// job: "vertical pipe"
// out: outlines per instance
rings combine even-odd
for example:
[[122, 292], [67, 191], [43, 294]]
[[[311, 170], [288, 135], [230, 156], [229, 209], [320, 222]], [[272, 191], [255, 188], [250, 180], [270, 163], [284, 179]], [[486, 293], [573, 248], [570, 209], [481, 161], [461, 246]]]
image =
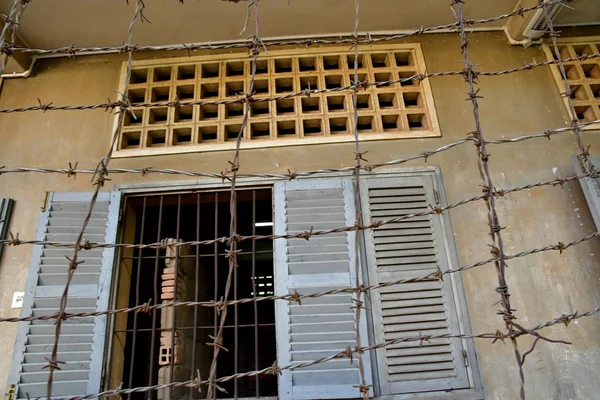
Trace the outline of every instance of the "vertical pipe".
[[[174, 382], [174, 370], [175, 348], [175, 339], [176, 331], [175, 327], [176, 323], [176, 313], [177, 307], [172, 307], [173, 312], [172, 316], [171, 339], [170, 373], [169, 382]], [[175, 247], [176, 251], [175, 252], [174, 275], [175, 276], [173, 294], [174, 292], [173, 302], [177, 301], [178, 272], [179, 257], [180, 247]], [[176, 224], [176, 244], [179, 240], [180, 230], [181, 202], [181, 193], [178, 196]], [[169, 398], [173, 399], [173, 387], [169, 387]]]
[[[137, 327], [138, 313], [134, 313], [133, 318], [132, 346], [131, 351], [130, 365], [128, 387], [133, 388], [133, 376], [135, 365], [135, 356], [137, 333]], [[143, 249], [140, 248], [138, 254], [136, 278], [135, 295], [135, 305], [140, 304], [140, 282], [141, 274], [142, 252]], [[139, 243], [144, 243], [145, 218], [146, 212], [146, 206], [147, 198], [144, 196], [143, 203], [142, 214], [139, 238]], [[131, 393], [127, 395], [127, 399], [131, 399]]]
[[[152, 386], [154, 383], [154, 368], [155, 364], [154, 357], [156, 335], [157, 313], [161, 311], [153, 309], [152, 312], [152, 328], [151, 335], [150, 358], [150, 364], [148, 382], [148, 386]], [[158, 287], [158, 276], [160, 255], [160, 251], [157, 247], [155, 254], [154, 277], [154, 298], [157, 305], [160, 301], [160, 295]], [[157, 233], [157, 242], [160, 242], [161, 238], [163, 203], [163, 197], [161, 194], [159, 204], [159, 211]], [[145, 397], [149, 400], [152, 396], [152, 392], [147, 392]]]
[[[258, 305], [256, 300], [257, 296], [256, 279], [256, 241], [252, 239], [252, 289], [254, 301], [253, 300], [254, 314], [254, 370], [259, 371], [258, 346]], [[252, 190], [252, 236], [256, 235], [256, 190]], [[260, 398], [259, 383], [259, 376], [255, 375], [255, 391], [256, 389], [255, 397]]]
[[[196, 367], [196, 348], [198, 320], [198, 308], [197, 304], [194, 308], [192, 351], [192, 363], [190, 380], [194, 378]], [[194, 285], [195, 289], [194, 298], [195, 303], [199, 301], [199, 288], [198, 286], [200, 279], [199, 263], [200, 259], [199, 255], [200, 251], [200, 246], [196, 246], [195, 256], [195, 281]], [[196, 235], [196, 241], [200, 241], [200, 213], [201, 209], [200, 202], [201, 200], [200, 193], [197, 193], [197, 204]], [[193, 398], [194, 392], [194, 388], [190, 386], [190, 398]]]

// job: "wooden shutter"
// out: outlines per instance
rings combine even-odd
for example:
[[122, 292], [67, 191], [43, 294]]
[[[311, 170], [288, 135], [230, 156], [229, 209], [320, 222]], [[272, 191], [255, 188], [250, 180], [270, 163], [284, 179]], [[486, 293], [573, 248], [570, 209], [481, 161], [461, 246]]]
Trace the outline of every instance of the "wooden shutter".
[[[54, 372], [52, 396], [72, 396], [97, 393], [100, 387], [106, 330], [106, 316], [67, 319], [63, 323], [58, 348], [58, 360], [65, 363], [59, 365], [61, 369]], [[45, 367], [52, 351], [55, 331], [55, 319], [20, 323], [8, 385], [16, 385], [17, 398], [46, 396], [46, 385], [49, 372]], [[21, 316], [39, 316], [56, 314], [67, 278], [68, 262], [64, 256], [72, 256], [74, 249], [46, 246], [34, 246]], [[73, 313], [103, 311], [108, 308], [114, 249], [93, 249], [80, 251], [79, 261], [84, 261], [75, 272], [70, 287], [66, 312]], [[89, 207], [92, 193], [51, 193], [45, 210], [41, 214], [35, 239], [62, 242], [75, 242]], [[101, 192], [99, 196], [84, 237], [91, 242], [115, 243], [120, 199], [118, 192]]]
[[[301, 305], [293, 302], [276, 301], [276, 313], [278, 362], [281, 366], [324, 358], [356, 345], [355, 322], [352, 295], [348, 293], [303, 300]], [[355, 285], [355, 232], [311, 237], [309, 241], [302, 239], [275, 240], [275, 267], [276, 295], [296, 292], [301, 294], [314, 293]], [[275, 234], [294, 233], [305, 231], [338, 228], [354, 224], [355, 212], [351, 181], [340, 179], [324, 179], [275, 183]], [[279, 378], [279, 399], [298, 399], [359, 398], [360, 394], [357, 386], [360, 382], [358, 365], [355, 356], [352, 365], [349, 359], [339, 359], [291, 371], [284, 371]], [[360, 327], [362, 340], [367, 343], [366, 319], [363, 314]], [[371, 382], [369, 357], [364, 355], [366, 381]]]
[[[372, 292], [372, 303], [375, 337], [377, 343], [405, 337], [433, 334], [459, 333], [457, 302], [454, 297], [452, 279], [446, 276], [443, 281], [435, 280], [396, 285]], [[386, 225], [365, 233], [366, 250], [369, 266], [369, 278], [372, 283], [381, 283], [416, 277], [425, 276], [436, 271], [448, 269], [449, 260], [440, 216], [428, 215]], [[429, 342], [406, 342], [385, 347], [376, 351], [382, 395], [468, 388], [469, 384], [463, 343], [458, 339], [433, 339]], [[365, 222], [384, 220], [429, 210], [429, 205], [436, 205], [432, 176], [428, 175], [378, 179], [367, 179], [361, 182], [361, 196]]]
[[[0, 239], [5, 239], [8, 231], [8, 225], [10, 216], [13, 204], [13, 199], [8, 199], [0, 198]], [[4, 245], [0, 245], [0, 260], [1, 262]]]
[[[596, 230], [600, 230], [600, 184], [597, 178], [584, 178], [580, 179], [580, 183], [596, 226]], [[578, 156], [573, 157], [573, 161], [577, 174], [582, 174], [590, 172], [587, 167]], [[600, 158], [590, 158], [591, 162], [596, 169], [596, 171], [600, 171]]]

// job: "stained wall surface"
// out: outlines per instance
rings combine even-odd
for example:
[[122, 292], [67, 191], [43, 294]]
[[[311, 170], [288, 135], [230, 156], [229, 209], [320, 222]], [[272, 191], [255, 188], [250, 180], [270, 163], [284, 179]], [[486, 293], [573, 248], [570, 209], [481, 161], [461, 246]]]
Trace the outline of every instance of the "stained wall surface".
[[[66, 168], [70, 162], [78, 162], [78, 168], [93, 169], [108, 149], [114, 116], [102, 110], [89, 111], [58, 111], [0, 114], [0, 164], [8, 167], [31, 166]], [[593, 309], [600, 298], [600, 241], [592, 240], [569, 249], [562, 254], [546, 252], [509, 261], [507, 276], [511, 299], [519, 323], [528, 327], [550, 320], [562, 314]], [[527, 358], [525, 369], [527, 393], [533, 398], [554, 399], [584, 399], [596, 397], [600, 387], [597, 378], [600, 367], [600, 317], [592, 316], [565, 325], [557, 325], [543, 331], [547, 337], [569, 341], [572, 345], [541, 342]], [[507, 253], [514, 253], [547, 245], [577, 240], [595, 229], [578, 181], [558, 186], [523, 190], [497, 200]], [[488, 138], [507, 138], [567, 126], [568, 119], [549, 68], [541, 67], [528, 71], [480, 79], [480, 106], [483, 134]], [[101, 55], [70, 59], [43, 60], [34, 76], [21, 80], [5, 80], [0, 97], [0, 109], [37, 104], [38, 99], [56, 104], [89, 104], [114, 99], [124, 55]], [[572, 134], [561, 134], [549, 139], [537, 139], [504, 145], [490, 145], [490, 167], [495, 185], [503, 189], [574, 174], [571, 157], [578, 152]], [[462, 138], [474, 129], [471, 103], [466, 101], [468, 88], [461, 76], [432, 78], [431, 82], [442, 134], [442, 138], [365, 142], [360, 145], [370, 163], [379, 163], [434, 149]], [[10, 229], [24, 239], [33, 237], [45, 191], [90, 191], [89, 176], [68, 177], [64, 175], [24, 173], [0, 175], [0, 195], [16, 201]], [[298, 171], [354, 165], [354, 143], [241, 150], [241, 173]], [[471, 144], [465, 144], [423, 160], [413, 161], [402, 166], [437, 165], [441, 167], [449, 204], [481, 194], [480, 179], [476, 163], [476, 148]], [[475, 333], [495, 332], [505, 326], [498, 311], [497, 276], [492, 264], [463, 272], [471, 325]], [[518, 372], [510, 343], [475, 340], [487, 399], [513, 399], [518, 397]], [[450, 213], [461, 265], [490, 258], [486, 207], [482, 201], [454, 208]], [[545, 59], [539, 48], [510, 47], [501, 33], [480, 33], [471, 35], [470, 56], [481, 70], [501, 70]], [[116, 168], [154, 167], [213, 172], [225, 170], [233, 156], [231, 151], [112, 160], [110, 166]], [[24, 290], [29, 264], [31, 246], [7, 247], [0, 265], [0, 316], [19, 316], [19, 310], [10, 309], [12, 292]], [[459, 37], [439, 33], [416, 38], [422, 45], [428, 72], [462, 69]], [[5, 387], [16, 333], [16, 324], [0, 323], [0, 387]], [[179, 176], [115, 174], [103, 190], [109, 190], [115, 185], [190, 180]], [[584, 136], [593, 154], [600, 146], [598, 134], [591, 131]], [[526, 338], [519, 341], [524, 352], [533, 340]], [[137, 59], [167, 56], [158, 54], [138, 54]]]

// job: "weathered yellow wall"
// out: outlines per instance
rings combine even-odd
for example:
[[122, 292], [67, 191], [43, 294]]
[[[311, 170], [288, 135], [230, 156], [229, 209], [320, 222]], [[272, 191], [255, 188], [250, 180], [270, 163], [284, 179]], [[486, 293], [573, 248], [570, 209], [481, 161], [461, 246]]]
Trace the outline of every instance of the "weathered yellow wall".
[[[507, 276], [512, 300], [519, 323], [530, 327], [565, 313], [593, 309], [600, 296], [600, 242], [593, 240], [569, 249], [562, 254], [548, 252], [509, 261]], [[107, 150], [113, 117], [102, 110], [0, 114], [0, 166], [68, 167], [68, 162], [79, 161], [79, 167], [93, 169]], [[549, 337], [574, 342], [571, 346], [540, 342], [525, 364], [527, 391], [531, 398], [580, 399], [595, 398], [600, 389], [597, 377], [600, 370], [600, 320], [594, 316], [542, 331]], [[543, 245], [575, 240], [595, 230], [578, 181], [559, 187], [547, 187], [521, 191], [497, 200], [507, 252], [514, 253]], [[548, 67], [497, 77], [480, 77], [482, 130], [487, 138], [507, 138], [565, 126], [567, 118]], [[114, 99], [123, 55], [43, 61], [35, 76], [27, 80], [5, 80], [0, 99], [0, 108], [24, 106], [37, 103], [37, 99], [58, 104], [81, 104], [101, 102], [108, 97]], [[539, 139], [499, 146], [490, 146], [490, 164], [495, 185], [506, 188], [574, 174], [570, 157], [577, 152], [572, 134], [562, 134], [549, 140]], [[432, 149], [464, 137], [474, 126], [470, 102], [465, 101], [467, 88], [461, 76], [435, 78], [431, 81], [443, 137], [439, 139], [385, 141], [360, 144], [370, 162], [378, 163]], [[10, 230], [26, 238], [33, 238], [44, 191], [91, 191], [89, 176], [44, 175], [30, 173], [0, 175], [0, 196], [16, 199]], [[354, 164], [354, 144], [344, 144], [241, 151], [241, 172], [277, 172], [346, 166]], [[486, 397], [490, 399], [514, 399], [518, 397], [518, 374], [510, 343], [476, 340]], [[497, 278], [492, 264], [463, 273], [472, 327], [475, 333], [494, 332], [504, 326], [498, 310]], [[427, 165], [441, 165], [450, 204], [481, 193], [475, 146], [467, 144], [431, 157]], [[490, 257], [485, 203], [479, 202], [452, 209], [451, 216], [461, 263], [466, 264]], [[545, 59], [540, 49], [509, 47], [501, 33], [481, 33], [471, 35], [470, 56], [483, 70], [499, 70]], [[233, 152], [218, 152], [113, 160], [110, 167], [164, 167], [211, 172], [225, 170]], [[19, 310], [10, 309], [12, 292], [23, 290], [27, 275], [31, 246], [7, 247], [0, 269], [0, 316], [18, 316]], [[450, 35], [428, 35], [420, 38], [429, 72], [462, 69], [459, 39]], [[0, 387], [4, 387], [10, 363], [16, 324], [0, 324]], [[185, 178], [153, 175], [143, 178], [138, 175], [113, 175], [105, 190], [116, 184], [173, 181]], [[600, 145], [595, 133], [588, 133], [585, 138], [593, 153]], [[533, 340], [519, 340], [524, 352]], [[425, 165], [421, 159], [405, 166]]]

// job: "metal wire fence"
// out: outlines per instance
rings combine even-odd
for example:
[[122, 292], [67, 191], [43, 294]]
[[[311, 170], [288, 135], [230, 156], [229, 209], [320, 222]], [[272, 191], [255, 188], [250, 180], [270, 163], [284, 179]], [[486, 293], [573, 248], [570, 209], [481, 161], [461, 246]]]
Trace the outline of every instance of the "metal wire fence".
[[[338, 359], [357, 359], [360, 378], [357, 390], [365, 400], [371, 391], [363, 364], [363, 358], [371, 351], [401, 343], [426, 341], [443, 338], [500, 340], [511, 342], [519, 372], [520, 397], [525, 398], [524, 361], [540, 340], [552, 343], [566, 343], [542, 335], [540, 331], [548, 327], [597, 314], [600, 307], [586, 312], [563, 315], [527, 328], [516, 321], [516, 311], [511, 304], [509, 287], [505, 278], [506, 261], [542, 252], [556, 251], [560, 253], [571, 247], [598, 237], [600, 233], [596, 232], [567, 243], [561, 242], [512, 254], [506, 252], [496, 204], [497, 199], [511, 193], [536, 188], [561, 186], [567, 182], [600, 177], [589, 159], [589, 151], [583, 140], [582, 129], [599, 121], [581, 122], [577, 118], [564, 63], [599, 58], [599, 53], [567, 58], [561, 57], [549, 11], [555, 4], [566, 4], [567, 0], [540, 1], [535, 5], [491, 18], [475, 20], [466, 19], [464, 13], [465, 0], [450, 0], [450, 7], [456, 22], [430, 27], [421, 27], [407, 33], [374, 37], [359, 34], [360, 0], [355, 0], [354, 32], [349, 37], [335, 40], [325, 39], [269, 40], [261, 38], [258, 0], [249, 1], [248, 9], [254, 11], [254, 33], [245, 40], [235, 43], [219, 45], [189, 44], [162, 46], [135, 46], [132, 32], [136, 24], [146, 22], [144, 0], [137, 0], [124, 45], [96, 47], [76, 47], [72, 44], [54, 49], [40, 49], [23, 47], [16, 44], [16, 32], [23, 13], [30, 0], [15, 0], [0, 34], [0, 50], [2, 54], [0, 74], [4, 72], [9, 57], [15, 53], [40, 54], [65, 54], [75, 57], [99, 51], [109, 51], [128, 54], [128, 67], [124, 90], [117, 101], [83, 105], [57, 105], [51, 102], [16, 108], [0, 109], [3, 114], [37, 111], [75, 111], [101, 109], [119, 114], [110, 145], [96, 169], [78, 169], [75, 161], [68, 168], [0, 167], [0, 175], [30, 173], [63, 174], [73, 178], [78, 174], [91, 174], [94, 193], [77, 239], [73, 243], [20, 238], [16, 232], [0, 243], [11, 246], [31, 245], [73, 249], [72, 257], [68, 257], [68, 276], [58, 311], [52, 315], [15, 318], [0, 318], [0, 322], [28, 322], [36, 320], [55, 320], [54, 346], [48, 362], [47, 398], [52, 398], [54, 372], [60, 369], [58, 346], [63, 322], [68, 319], [125, 313], [137, 313], [168, 308], [191, 307], [215, 308], [220, 312], [216, 333], [209, 344], [213, 352], [209, 376], [205, 379], [199, 376], [184, 382], [173, 382], [173, 367], [170, 383], [122, 389], [116, 388], [70, 399], [86, 399], [127, 395], [188, 386], [201, 392], [203, 387], [207, 388], [206, 398], [214, 398], [220, 383], [262, 375], [277, 375], [286, 370], [296, 370]], [[424, 216], [442, 214], [465, 204], [483, 201], [486, 205], [492, 257], [467, 265], [418, 277], [366, 285], [358, 278], [355, 285], [333, 290], [307, 294], [291, 293], [231, 300], [231, 287], [237, 264], [238, 244], [246, 241], [277, 240], [296, 238], [306, 239], [343, 232], [363, 231]], [[230, 211], [229, 236], [205, 240], [127, 244], [90, 242], [83, 237], [100, 191], [109, 177], [116, 174], [158, 174], [221, 179], [229, 183]], [[131, 307], [84, 313], [66, 313], [67, 301], [74, 272], [81, 263], [80, 256], [85, 250], [109, 248], [138, 249], [171, 249], [183, 246], [205, 246], [225, 243], [228, 270], [224, 293], [221, 299], [154, 304], [150, 301]], [[218, 355], [230, 345], [224, 341], [223, 332], [229, 307], [240, 304], [281, 301], [295, 302], [349, 292], [353, 297], [356, 332], [355, 346], [317, 360], [278, 366], [276, 360], [271, 367], [227, 376], [217, 376]], [[240, 151], [251, 104], [339, 91], [353, 93], [354, 141], [354, 166], [282, 173], [245, 173], [241, 170]], [[472, 106], [475, 129], [463, 139], [407, 157], [370, 165], [363, 157], [359, 141], [357, 93], [369, 87], [436, 78], [447, 76], [464, 76], [465, 91]], [[371, 291], [387, 287], [422, 281], [442, 280], [445, 276], [488, 264], [495, 266], [503, 327], [494, 332], [468, 335], [457, 333], [409, 336], [365, 346], [359, 328], [361, 319], [365, 318], [364, 296]], [[226, 104], [243, 103], [245, 110], [232, 161], [220, 172], [203, 172], [151, 167], [137, 168], [109, 168], [115, 143], [119, 135], [122, 119], [135, 107], [180, 107], [186, 105]], [[346, 173], [354, 177], [356, 214], [354, 225], [334, 229], [314, 230], [282, 235], [240, 235], [236, 233], [236, 187], [240, 178], [261, 178], [291, 180], [338, 173]], [[423, 160], [471, 143], [477, 157], [482, 193], [446, 206], [430, 206], [430, 210], [372, 223], [364, 223], [360, 212], [359, 181], [375, 169], [402, 164], [415, 160]], [[126, 95], [135, 51], [162, 51], [225, 50], [247, 48], [251, 58], [251, 72], [248, 92], [236, 99], [213, 101], [180, 101], [131, 103]], [[572, 117], [571, 126], [507, 139], [488, 139], [480, 126], [478, 77], [510, 74], [556, 64], [565, 78], [565, 91], [561, 95], [567, 98]], [[254, 87], [258, 56], [270, 47], [293, 45], [325, 45], [348, 44], [354, 48], [354, 79], [350, 86], [327, 89], [310, 89], [275, 97], [255, 97]], [[371, 82], [359, 80], [358, 68], [359, 45], [390, 41], [435, 32], [441, 29], [452, 29], [459, 37], [464, 66], [462, 70], [418, 74], [403, 79]], [[469, 27], [499, 21], [535, 10], [544, 11], [555, 60], [531, 63], [500, 71], [484, 71], [476, 69], [469, 53]], [[537, 139], [546, 139], [567, 133], [575, 135], [580, 157], [587, 166], [587, 173], [509, 188], [499, 188], [493, 180], [489, 159], [489, 147]], [[517, 339], [527, 335], [534, 339], [532, 347], [524, 352]], [[355, 273], [359, 277], [359, 247], [357, 243]], [[171, 348], [175, 346], [175, 335], [171, 336]]]

